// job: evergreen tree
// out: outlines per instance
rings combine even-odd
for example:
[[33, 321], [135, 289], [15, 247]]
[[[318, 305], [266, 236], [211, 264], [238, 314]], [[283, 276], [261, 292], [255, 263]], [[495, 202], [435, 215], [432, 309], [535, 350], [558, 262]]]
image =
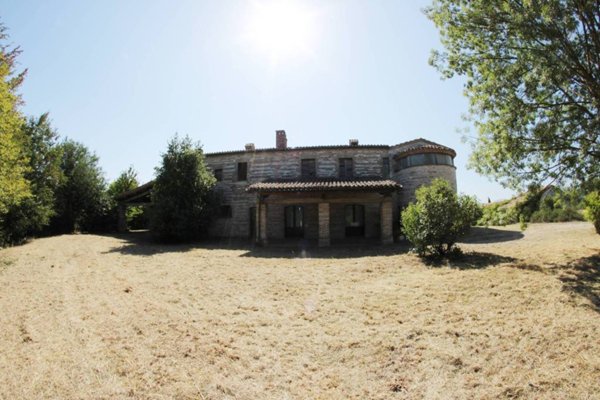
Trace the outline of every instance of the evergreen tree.
[[[0, 24], [0, 222], [4, 219], [10, 207], [17, 205], [31, 195], [30, 185], [25, 176], [28, 171], [28, 161], [25, 150], [25, 144], [22, 132], [23, 118], [19, 110], [20, 100], [17, 90], [25, 77], [26, 71], [19, 73], [15, 72], [16, 57], [21, 53], [18, 47], [12, 48], [2, 43], [7, 39], [6, 28]], [[0, 232], [0, 243], [2, 240], [3, 233]]]
[[151, 229], [159, 239], [167, 241], [188, 241], [200, 238], [206, 233], [214, 211], [214, 202], [212, 190], [216, 182], [214, 176], [206, 167], [202, 147], [198, 144], [194, 144], [188, 136], [183, 139], [176, 136], [169, 142], [167, 151], [162, 157], [162, 165], [155, 170], [157, 174], [152, 194], [153, 206]]
[[55, 192], [63, 175], [60, 169], [60, 151], [56, 142], [58, 136], [51, 126], [49, 120], [47, 112], [37, 119], [30, 117], [23, 127], [26, 155], [29, 161], [29, 167], [25, 177], [30, 183], [32, 195], [24, 199], [18, 204], [10, 206], [4, 219], [2, 229], [5, 233], [5, 241], [11, 243], [19, 243], [27, 237], [41, 232], [49, 223], [51, 218], [54, 214], [54, 208]]
[[98, 165], [98, 157], [87, 149], [83, 144], [70, 140], [66, 140], [59, 145], [61, 152], [60, 166], [63, 177], [56, 191], [55, 215], [52, 220], [51, 227], [55, 233], [71, 233], [77, 231], [94, 231], [110, 229], [109, 223], [106, 219], [110, 205], [105, 189], [106, 185], [102, 171]]

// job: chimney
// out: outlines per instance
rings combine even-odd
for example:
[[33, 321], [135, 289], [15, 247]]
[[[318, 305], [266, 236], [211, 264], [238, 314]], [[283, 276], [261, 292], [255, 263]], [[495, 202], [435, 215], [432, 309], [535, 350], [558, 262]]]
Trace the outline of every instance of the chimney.
[[359, 144], [359, 143], [358, 139], [350, 139], [349, 142], [349, 146], [358, 146]]
[[254, 143], [249, 143], [245, 145], [245, 149], [247, 152], [251, 152], [255, 151], [255, 147]]
[[276, 149], [281, 150], [283, 150], [287, 148], [287, 139], [285, 130], [277, 130], [276, 133]]

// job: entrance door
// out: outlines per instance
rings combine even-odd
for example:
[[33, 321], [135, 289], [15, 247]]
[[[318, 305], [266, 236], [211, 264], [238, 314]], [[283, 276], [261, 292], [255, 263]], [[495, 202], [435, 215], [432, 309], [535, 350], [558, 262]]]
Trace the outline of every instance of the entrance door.
[[285, 237], [304, 237], [304, 206], [286, 206], [285, 209]]
[[345, 224], [346, 222], [345, 233], [346, 237], [351, 237], [364, 236], [365, 231], [364, 227], [365, 223], [365, 214], [363, 205], [345, 205]]

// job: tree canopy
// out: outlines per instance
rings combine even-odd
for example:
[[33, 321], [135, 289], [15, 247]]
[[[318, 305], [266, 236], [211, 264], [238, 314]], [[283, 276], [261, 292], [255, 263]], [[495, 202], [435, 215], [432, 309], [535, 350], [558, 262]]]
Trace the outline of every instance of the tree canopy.
[[586, 182], [597, 180], [600, 173], [600, 124], [598, 111], [600, 107], [600, 3], [590, 0], [552, 0], [548, 1], [522, 0], [435, 0], [425, 12], [439, 29], [444, 51], [434, 51], [430, 61], [447, 79], [457, 74], [466, 78], [465, 93], [470, 101], [470, 114], [478, 131], [470, 164], [476, 171], [498, 179], [507, 186], [522, 188], [527, 183], [566, 178]]
[[0, 229], [3, 233], [3, 242], [8, 243], [19, 243], [28, 237], [40, 232], [49, 224], [51, 218], [54, 214], [55, 192], [63, 176], [60, 167], [60, 150], [57, 145], [58, 134], [50, 125], [48, 114], [46, 113], [37, 118], [30, 117], [22, 127], [24, 153], [28, 160], [28, 168], [24, 176], [30, 186], [31, 195], [10, 206], [3, 219]]
[[158, 238], [165, 241], [189, 241], [201, 238], [207, 232], [209, 224], [214, 214], [214, 202], [212, 190], [217, 181], [212, 174], [206, 167], [202, 147], [198, 144], [193, 143], [189, 137], [181, 138], [176, 136], [169, 142], [167, 150], [162, 156], [162, 164], [156, 168], [156, 177], [152, 194], [153, 210], [151, 220], [151, 229]]
[[61, 232], [71, 232], [77, 229], [94, 231], [111, 229], [110, 203], [105, 189], [105, 183], [96, 156], [81, 144], [68, 140], [57, 144], [58, 134], [51, 126], [47, 112], [38, 118], [25, 118], [20, 109], [22, 101], [17, 91], [24, 79], [27, 70], [16, 72], [17, 58], [21, 52], [19, 48], [4, 44], [7, 38], [6, 28], [0, 23], [0, 246], [19, 243], [31, 236], [42, 233], [50, 223], [50, 231]]
[[109, 186], [107, 191], [109, 196], [113, 199], [120, 194], [138, 187], [139, 183], [137, 179], [137, 173], [131, 165], [127, 170], [122, 172]]
[[106, 185], [102, 171], [98, 165], [98, 158], [82, 144], [71, 140], [66, 140], [59, 145], [61, 152], [60, 166], [63, 176], [60, 184], [56, 190], [55, 216], [52, 221], [52, 227], [55, 232], [70, 233], [79, 230], [102, 230], [102, 222], [98, 220], [106, 215], [109, 204], [105, 189]]
[[[118, 202], [116, 199], [117, 196], [127, 191], [137, 188], [139, 185], [137, 178], [137, 173], [131, 165], [127, 170], [123, 171], [109, 186], [107, 192], [110, 199], [111, 205], [110, 213], [116, 224], [118, 220]], [[147, 215], [145, 215], [145, 207], [141, 206], [130, 206], [126, 208], [125, 218], [126, 216], [127, 227], [135, 229], [147, 228]]]
[[24, 175], [28, 170], [28, 160], [24, 148], [24, 141], [21, 129], [24, 121], [19, 109], [21, 101], [17, 91], [25, 76], [27, 71], [15, 72], [16, 59], [20, 53], [19, 47], [11, 48], [3, 42], [7, 39], [6, 28], [0, 24], [0, 221], [10, 207], [18, 204], [24, 199], [31, 195], [30, 186]]

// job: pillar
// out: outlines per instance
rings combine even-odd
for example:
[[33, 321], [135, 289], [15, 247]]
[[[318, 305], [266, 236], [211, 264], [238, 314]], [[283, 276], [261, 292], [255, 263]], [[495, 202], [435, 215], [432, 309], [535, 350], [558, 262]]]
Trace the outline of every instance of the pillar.
[[318, 235], [318, 243], [319, 247], [325, 247], [330, 246], [330, 203], [318, 203], [318, 222], [319, 226]]
[[118, 205], [118, 224], [117, 226], [118, 232], [127, 232], [128, 230], [127, 226], [126, 213], [127, 208], [126, 204], [120, 203]]
[[257, 208], [258, 216], [258, 242], [263, 245], [266, 245], [268, 241], [267, 236], [267, 205], [260, 202]]
[[380, 207], [380, 216], [381, 238], [382, 244], [389, 244], [393, 243], [393, 203], [391, 197], [385, 197], [382, 201]]

